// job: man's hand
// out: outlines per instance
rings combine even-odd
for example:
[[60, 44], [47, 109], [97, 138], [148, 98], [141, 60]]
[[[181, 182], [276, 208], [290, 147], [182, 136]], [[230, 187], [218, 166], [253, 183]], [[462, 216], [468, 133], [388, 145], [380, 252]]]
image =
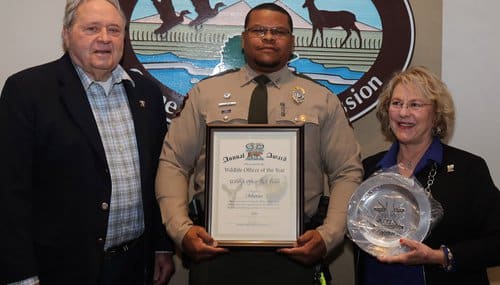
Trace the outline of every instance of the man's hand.
[[298, 238], [296, 244], [291, 248], [283, 248], [278, 250], [278, 252], [285, 254], [290, 258], [306, 265], [311, 265], [315, 263], [321, 259], [326, 253], [326, 246], [321, 236], [317, 230], [309, 230], [302, 235]]
[[175, 267], [173, 259], [171, 253], [163, 253], [159, 252], [155, 254], [155, 259], [154, 272], [153, 279], [154, 285], [162, 285], [167, 284], [175, 272]]
[[206, 231], [203, 227], [197, 226], [192, 226], [185, 235], [182, 241], [182, 247], [184, 252], [191, 258], [196, 262], [212, 258], [220, 254], [228, 252], [228, 250], [224, 248], [217, 247], [217, 243]]

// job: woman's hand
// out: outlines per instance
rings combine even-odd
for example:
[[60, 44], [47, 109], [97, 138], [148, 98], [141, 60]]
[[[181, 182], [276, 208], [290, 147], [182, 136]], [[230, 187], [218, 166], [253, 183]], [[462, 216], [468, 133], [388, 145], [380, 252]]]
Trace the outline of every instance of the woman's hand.
[[408, 252], [395, 256], [379, 256], [377, 257], [379, 261], [387, 263], [399, 263], [407, 265], [424, 264], [435, 264], [446, 265], [446, 259], [444, 253], [441, 249], [433, 249], [422, 243], [413, 240], [405, 239], [400, 239], [400, 244], [408, 248], [409, 250]]

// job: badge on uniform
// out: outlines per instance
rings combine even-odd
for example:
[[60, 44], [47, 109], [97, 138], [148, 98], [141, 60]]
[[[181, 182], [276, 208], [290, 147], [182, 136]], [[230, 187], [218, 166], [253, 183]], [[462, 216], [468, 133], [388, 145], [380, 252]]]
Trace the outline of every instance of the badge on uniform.
[[304, 88], [300, 87], [301, 86], [297, 86], [292, 89], [292, 99], [298, 104], [300, 104], [304, 102], [305, 98], [305, 92]]

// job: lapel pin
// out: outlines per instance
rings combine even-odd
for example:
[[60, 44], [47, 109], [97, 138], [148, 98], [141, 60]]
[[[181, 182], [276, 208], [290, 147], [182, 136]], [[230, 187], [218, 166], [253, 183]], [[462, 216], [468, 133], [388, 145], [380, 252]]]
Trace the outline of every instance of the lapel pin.
[[292, 92], [292, 97], [294, 101], [298, 104], [300, 104], [304, 102], [305, 98], [305, 92], [304, 88], [300, 87], [301, 86], [296, 86], [291, 90]]
[[139, 104], [141, 108], [145, 108], [146, 106], [146, 101], [142, 100], [139, 100]]
[[447, 172], [454, 172], [454, 164], [449, 164], [451, 165], [447, 165]]

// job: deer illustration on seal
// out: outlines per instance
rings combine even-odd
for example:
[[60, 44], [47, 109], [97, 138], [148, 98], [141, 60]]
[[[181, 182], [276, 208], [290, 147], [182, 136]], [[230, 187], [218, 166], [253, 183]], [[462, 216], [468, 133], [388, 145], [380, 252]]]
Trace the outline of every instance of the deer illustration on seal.
[[306, 0], [302, 7], [308, 9], [309, 15], [310, 20], [312, 24], [312, 37], [309, 46], [313, 46], [313, 41], [317, 30], [321, 31], [320, 32], [321, 38], [321, 46], [324, 46], [323, 32], [323, 28], [327, 28], [342, 27], [342, 29], [346, 31], [347, 34], [340, 46], [342, 48], [348, 39], [351, 35], [353, 30], [357, 33], [360, 41], [359, 48], [361, 48], [361, 34], [359, 28], [355, 25], [356, 21], [356, 18], [354, 14], [348, 11], [335, 11], [319, 10], [315, 5], [313, 0]]

